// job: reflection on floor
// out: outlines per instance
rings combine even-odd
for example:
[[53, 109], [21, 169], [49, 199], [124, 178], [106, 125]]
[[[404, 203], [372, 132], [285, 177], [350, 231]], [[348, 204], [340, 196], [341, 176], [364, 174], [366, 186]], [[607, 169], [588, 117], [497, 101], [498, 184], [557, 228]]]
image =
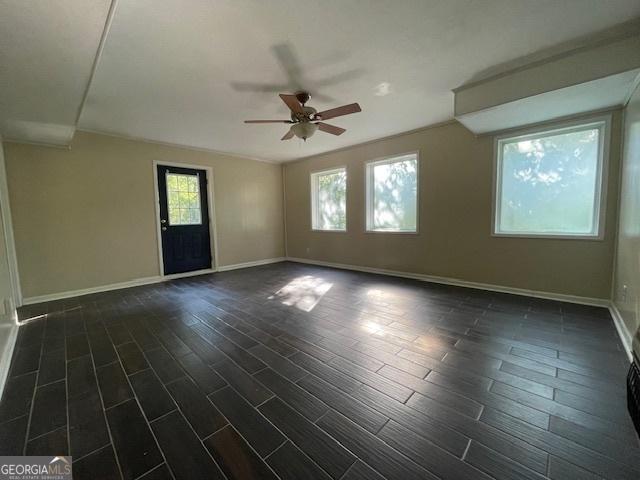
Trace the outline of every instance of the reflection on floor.
[[288, 263], [284, 263], [87, 296], [23, 308], [21, 318], [43, 316], [21, 328], [6, 391], [0, 406], [0, 451], [4, 454], [73, 455], [74, 479], [102, 478], [149, 479], [173, 478], [392, 479], [636, 479], [640, 478], [640, 447], [625, 409], [626, 359], [607, 311], [603, 309]]

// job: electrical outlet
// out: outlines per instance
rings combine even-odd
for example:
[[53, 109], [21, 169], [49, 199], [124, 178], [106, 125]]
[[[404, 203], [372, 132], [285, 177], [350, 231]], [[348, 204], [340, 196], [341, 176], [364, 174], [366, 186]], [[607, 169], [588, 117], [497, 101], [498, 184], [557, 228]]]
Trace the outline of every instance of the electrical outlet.
[[311, 247], [307, 247], [306, 249], [306, 253], [309, 254], [311, 249], [309, 248]]

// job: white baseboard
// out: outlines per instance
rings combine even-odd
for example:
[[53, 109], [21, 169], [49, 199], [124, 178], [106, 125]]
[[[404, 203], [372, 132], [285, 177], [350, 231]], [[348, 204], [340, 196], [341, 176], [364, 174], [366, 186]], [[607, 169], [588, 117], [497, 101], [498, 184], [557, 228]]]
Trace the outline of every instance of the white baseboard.
[[217, 267], [219, 269], [209, 269], [170, 275], [146, 277], [112, 284], [56, 293], [24, 298], [22, 305], [28, 305], [97, 293], [163, 282], [182, 278], [213, 273], [217, 271], [226, 271], [286, 261], [284, 257], [279, 257]]
[[96, 293], [98, 293], [132, 287], [158, 283], [165, 280], [162, 276], [152, 276], [111, 284], [75, 290], [37, 296], [29, 297], [23, 299], [23, 305], [27, 305], [57, 300]]
[[8, 325], [9, 332], [6, 346], [0, 357], [0, 398], [1, 398], [8, 376], [13, 353], [17, 338], [18, 328], [17, 324]]
[[158, 277], [161, 279], [158, 281], [167, 281], [184, 278], [214, 273], [218, 270], [209, 268], [211, 269], [204, 269], [195, 271], [164, 275], [164, 277]]
[[218, 271], [222, 272], [227, 271], [238, 269], [246, 268], [264, 265], [282, 262], [287, 260], [286, 257], [278, 257], [274, 258], [260, 260], [221, 266], [218, 267]]
[[427, 282], [457, 286], [496, 292], [547, 299], [579, 304], [596, 306], [609, 307], [610, 301], [606, 299], [594, 298], [525, 289], [489, 284], [467, 281], [459, 279], [383, 269], [353, 265], [336, 263], [293, 257], [287, 257], [288, 261], [349, 270], [407, 278]]
[[613, 301], [608, 308], [612, 317], [617, 331], [624, 348], [626, 354], [630, 362], [633, 361], [632, 350], [632, 335], [627, 328], [622, 316], [620, 312]]

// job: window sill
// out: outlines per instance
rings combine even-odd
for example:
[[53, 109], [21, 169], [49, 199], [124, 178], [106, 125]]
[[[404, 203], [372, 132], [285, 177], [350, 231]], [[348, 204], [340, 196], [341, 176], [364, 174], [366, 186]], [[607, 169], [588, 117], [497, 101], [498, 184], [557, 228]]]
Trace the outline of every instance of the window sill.
[[347, 230], [345, 229], [337, 230], [339, 229], [316, 229], [312, 228], [311, 231], [312, 232], [325, 233], [347, 233]]
[[525, 233], [514, 233], [494, 232], [490, 235], [494, 237], [511, 238], [534, 239], [542, 239], [565, 240], [575, 240], [598, 241], [604, 241], [604, 235], [595, 235], [587, 234], [583, 235], [579, 234], [547, 234]]
[[404, 235], [417, 235], [420, 233], [416, 230], [417, 231], [404, 231], [384, 230], [365, 230], [365, 233], [370, 234], [383, 234]]

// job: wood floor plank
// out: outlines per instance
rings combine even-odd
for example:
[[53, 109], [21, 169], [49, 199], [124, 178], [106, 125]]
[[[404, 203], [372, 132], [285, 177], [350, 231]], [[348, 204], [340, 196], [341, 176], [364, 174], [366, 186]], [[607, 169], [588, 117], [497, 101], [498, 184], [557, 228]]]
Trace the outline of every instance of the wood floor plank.
[[[617, 424], [593, 415], [539, 396], [531, 395], [518, 389], [496, 382], [491, 386], [491, 391], [511, 399], [514, 401], [548, 414], [557, 416], [603, 433], [614, 432], [615, 435], [635, 441], [636, 435], [631, 423], [624, 425]], [[544, 425], [537, 425], [545, 428]]]
[[[47, 456], [52, 454], [52, 452], [58, 452], [57, 456], [64, 455], [69, 455], [69, 446], [67, 434], [67, 428], [66, 425], [29, 441], [26, 446], [25, 454], [28, 456]], [[2, 450], [4, 454], [7, 451]]]
[[141, 372], [136, 373], [129, 378], [136, 395], [148, 420], [151, 421], [176, 409], [176, 406], [158, 378], [150, 368]]
[[297, 385], [289, 381], [272, 370], [268, 368], [254, 374], [255, 378], [277, 395], [281, 399], [310, 421], [315, 422], [328, 411], [328, 406], [311, 394]]
[[97, 386], [94, 391], [88, 391], [80, 395], [69, 399], [67, 407], [68, 411], [69, 429], [70, 454], [76, 458], [80, 458], [87, 454], [96, 450], [110, 443], [110, 440], [105, 417]]
[[135, 400], [129, 400], [114, 407], [107, 411], [107, 417], [113, 440], [114, 447], [124, 480], [134, 479], [163, 463], [163, 459], [148, 425], [141, 412]]
[[566, 438], [576, 443], [584, 446], [615, 460], [633, 467], [638, 461], [640, 453], [640, 446], [637, 444], [621, 441], [612, 437], [590, 429], [558, 417], [552, 416], [550, 422], [550, 431]]
[[255, 356], [261, 360], [273, 370], [293, 382], [296, 382], [308, 374], [305, 371], [286, 358], [275, 352], [262, 344], [257, 344], [248, 350]]
[[24, 375], [7, 379], [0, 405], [0, 423], [16, 418], [23, 415], [27, 414], [30, 408], [38, 374], [34, 372]]
[[578, 466], [554, 456], [551, 456], [549, 460], [549, 470], [548, 475], [550, 479], [555, 480], [601, 480], [601, 477]]
[[276, 480], [277, 478], [274, 473], [257, 454], [237, 432], [234, 428], [228, 425], [206, 439], [204, 444], [229, 480], [244, 480], [255, 479]]
[[322, 430], [289, 407], [279, 399], [275, 398], [260, 406], [259, 410], [291, 441], [301, 449], [333, 478], [340, 479], [354, 462], [356, 458]]
[[389, 378], [372, 372], [349, 361], [341, 357], [336, 357], [328, 363], [338, 370], [375, 389], [402, 403], [404, 403], [412, 394], [413, 390], [396, 382]]
[[26, 414], [21, 416], [0, 424], [0, 450], [2, 454], [7, 456], [11, 455], [18, 456], [22, 456], [25, 445], [29, 416], [30, 415]]
[[302, 479], [329, 480], [331, 477], [325, 473], [322, 469], [292, 443], [287, 441], [284, 445], [267, 458], [267, 461], [282, 480], [297, 480]]
[[109, 445], [78, 460], [74, 460], [72, 465], [73, 471], [73, 476], [74, 480], [92, 480], [96, 478], [96, 471], [100, 472], [100, 478], [103, 480], [119, 480], [122, 478], [116, 461], [112, 446]]
[[443, 480], [490, 480], [490, 477], [450, 453], [409, 430], [390, 420], [377, 435], [388, 444]]
[[122, 365], [127, 375], [131, 375], [135, 373], [149, 368], [149, 364], [135, 342], [127, 342], [129, 343], [124, 343], [116, 347]]
[[334, 412], [330, 412], [319, 421], [318, 425], [358, 457], [389, 480], [399, 480], [424, 479], [437, 480], [436, 476], [429, 473], [382, 441], [344, 417]]
[[544, 480], [546, 477], [529, 469], [505, 456], [479, 443], [472, 441], [465, 457], [465, 461], [477, 468], [485, 472], [497, 480], [513, 480], [517, 479], [528, 480]]
[[66, 382], [62, 380], [51, 384], [39, 387], [36, 389], [28, 437], [33, 438], [51, 431], [64, 425], [67, 423], [67, 416], [66, 407], [67, 403], [66, 390]]
[[443, 418], [441, 422], [425, 415], [407, 405], [402, 404], [390, 399], [373, 388], [363, 385], [353, 396], [362, 403], [386, 416], [455, 455], [462, 456], [469, 442], [469, 438], [450, 428], [447, 424], [447, 418]]
[[105, 409], [107, 409], [132, 397], [133, 395], [125, 374], [118, 362], [113, 363], [96, 369], [96, 374]]
[[261, 404], [273, 396], [273, 393], [246, 372], [229, 360], [226, 360], [218, 363], [214, 367], [215, 371], [230, 385], [250, 403], [254, 406]]
[[236, 429], [249, 443], [258, 453], [262, 457], [264, 457], [272, 452], [283, 443], [285, 439], [279, 431], [263, 416], [242, 397], [230, 387], [226, 387], [211, 394], [210, 397], [216, 406]]
[[224, 480], [224, 475], [200, 442], [185, 420], [177, 410], [158, 419], [151, 424], [153, 430], [170, 468], [176, 480], [189, 480], [197, 478], [218, 479]]
[[606, 457], [551, 432], [544, 430], [495, 410], [485, 409], [481, 417], [482, 421], [511, 434], [551, 454], [559, 457], [567, 461], [572, 461], [590, 471], [604, 476], [611, 475], [620, 480], [637, 478], [640, 474], [640, 468], [628, 467], [611, 460]]
[[434, 383], [425, 381], [386, 364], [378, 373], [383, 376], [392, 379], [421, 394], [431, 398], [463, 414], [477, 419], [483, 408], [482, 404], [472, 399], [448, 390]]
[[485, 445], [489, 445], [493, 449], [540, 473], [546, 472], [547, 464], [547, 454], [541, 449], [533, 446], [525, 440], [512, 435], [508, 430], [505, 432], [478, 421], [470, 421], [465, 417], [429, 398], [415, 393], [407, 403], [410, 407], [417, 409], [432, 418], [443, 422], [464, 435]]
[[209, 366], [204, 363], [195, 353], [191, 353], [177, 358], [180, 365], [195, 382], [204, 393], [208, 394], [225, 386], [227, 382]]
[[167, 389], [170, 393], [180, 410], [200, 439], [204, 439], [227, 424], [227, 422], [220, 412], [209, 400], [206, 396], [195, 384], [189, 377], [183, 377], [166, 385]]
[[353, 398], [335, 388], [321, 379], [312, 375], [302, 379], [297, 384], [340, 413], [371, 433], [376, 433], [388, 421], [387, 417], [357, 401]]
[[157, 375], [163, 383], [168, 383], [184, 376], [185, 373], [173, 357], [163, 348], [158, 348], [145, 351], [145, 356]]
[[354, 464], [348, 471], [343, 478], [343, 480], [384, 480], [382, 476], [366, 464], [360, 460], [357, 460]]
[[353, 392], [362, 385], [362, 382], [330, 366], [303, 352], [298, 352], [290, 357], [292, 361], [307, 371], [320, 378], [339, 389], [346, 392]]

